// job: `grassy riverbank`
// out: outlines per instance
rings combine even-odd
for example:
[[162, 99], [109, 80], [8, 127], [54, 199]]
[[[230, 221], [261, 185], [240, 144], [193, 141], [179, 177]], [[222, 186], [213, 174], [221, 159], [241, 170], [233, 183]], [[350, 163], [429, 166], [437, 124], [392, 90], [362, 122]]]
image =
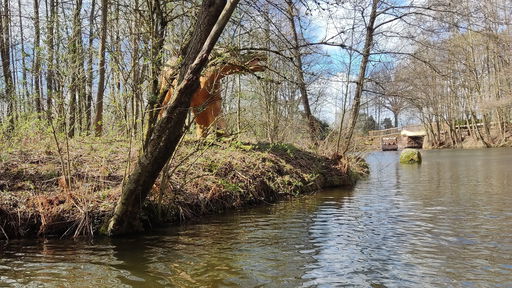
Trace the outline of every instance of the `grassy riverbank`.
[[[133, 143], [109, 138], [78, 137], [68, 141], [60, 141], [60, 153], [51, 137], [32, 136], [12, 138], [10, 143], [3, 141], [0, 154], [0, 239], [19, 237], [65, 237], [98, 235], [111, 215], [121, 191], [123, 180], [135, 163], [138, 152]], [[190, 140], [184, 142], [153, 188], [144, 210], [144, 221], [148, 228], [161, 223], [176, 223], [204, 215], [254, 204], [272, 202], [329, 187], [354, 184], [358, 177], [368, 172], [364, 164], [355, 159], [334, 160], [285, 144], [244, 143], [232, 140], [216, 141], [198, 141]]]

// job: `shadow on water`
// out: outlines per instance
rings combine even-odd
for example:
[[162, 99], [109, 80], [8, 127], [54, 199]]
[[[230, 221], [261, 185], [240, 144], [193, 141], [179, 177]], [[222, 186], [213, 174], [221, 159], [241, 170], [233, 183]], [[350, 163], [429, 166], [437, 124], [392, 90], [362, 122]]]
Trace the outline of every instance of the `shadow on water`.
[[353, 190], [336, 189], [275, 204], [206, 217], [199, 222], [161, 229], [150, 235], [118, 239], [97, 239], [94, 244], [67, 240], [13, 241], [0, 250], [0, 286], [52, 286], [89, 287], [93, 286], [148, 287], [329, 287], [337, 286], [384, 287], [437, 287], [454, 286], [477, 287], [485, 286], [512, 287], [512, 214], [511, 175], [512, 149], [487, 149], [489, 150], [423, 151], [423, 165], [401, 165], [395, 152], [368, 154], [371, 171], [370, 178], [360, 181]]

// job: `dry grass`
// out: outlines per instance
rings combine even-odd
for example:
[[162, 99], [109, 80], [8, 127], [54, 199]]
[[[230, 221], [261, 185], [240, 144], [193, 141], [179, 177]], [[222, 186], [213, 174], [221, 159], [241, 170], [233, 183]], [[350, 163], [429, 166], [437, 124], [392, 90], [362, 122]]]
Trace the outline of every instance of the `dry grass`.
[[[137, 145], [130, 145], [129, 141], [112, 137], [97, 138], [85, 136], [69, 139], [69, 150], [64, 153], [65, 166], [69, 168], [70, 183], [63, 175], [60, 158], [51, 134], [35, 125], [31, 125], [30, 133], [16, 135], [0, 143], [0, 238], [45, 236], [50, 237], [91, 237], [99, 231], [106, 220], [110, 218], [120, 193], [123, 178], [131, 169], [138, 153]], [[290, 145], [250, 144], [232, 140], [216, 141], [202, 141], [188, 140], [183, 143], [155, 185], [146, 204], [143, 217], [150, 227], [157, 223], [182, 221], [202, 215], [253, 204], [269, 202], [315, 191], [323, 187], [353, 184], [357, 176], [367, 172], [353, 170], [354, 164], [347, 159], [331, 159], [298, 149]], [[65, 142], [61, 134], [59, 141]]]

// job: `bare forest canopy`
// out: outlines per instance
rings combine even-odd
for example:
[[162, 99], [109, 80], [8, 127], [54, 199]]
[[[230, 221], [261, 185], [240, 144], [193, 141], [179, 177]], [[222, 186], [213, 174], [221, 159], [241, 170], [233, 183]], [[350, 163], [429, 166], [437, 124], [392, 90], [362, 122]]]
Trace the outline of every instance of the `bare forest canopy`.
[[[440, 143], [442, 131], [449, 131], [452, 142], [458, 142], [457, 125], [495, 124], [503, 140], [511, 118], [512, 96], [512, 32], [511, 28], [512, 0], [459, 1], [437, 0], [406, 1], [362, 0], [335, 1], [331, 0], [258, 0], [240, 2], [216, 47], [212, 57], [228, 50], [265, 53], [268, 58], [268, 70], [259, 74], [230, 76], [223, 80], [223, 111], [230, 131], [246, 138], [276, 142], [294, 142], [315, 141], [319, 138], [302, 136], [320, 133], [320, 126], [330, 126], [332, 139], [351, 140], [353, 122], [365, 122], [355, 126], [356, 132], [367, 126], [377, 129], [421, 121]], [[52, 0], [42, 1], [2, 0], [0, 11], [0, 48], [2, 63], [0, 90], [0, 122], [4, 130], [15, 130], [29, 117], [36, 115], [54, 129], [71, 137], [96, 131], [96, 136], [107, 133], [142, 139], [158, 104], [159, 76], [167, 61], [180, 56], [189, 37], [201, 1], [121, 0]], [[476, 134], [480, 140], [492, 145], [497, 140], [484, 132]]]

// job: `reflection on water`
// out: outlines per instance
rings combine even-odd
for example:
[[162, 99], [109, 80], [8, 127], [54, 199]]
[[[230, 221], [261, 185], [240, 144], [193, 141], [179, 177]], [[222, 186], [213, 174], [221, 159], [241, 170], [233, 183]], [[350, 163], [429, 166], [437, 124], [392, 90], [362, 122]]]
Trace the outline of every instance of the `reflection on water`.
[[425, 151], [423, 165], [399, 165], [396, 152], [376, 153], [367, 156], [373, 173], [367, 180], [362, 181], [352, 190], [331, 190], [287, 202], [207, 218], [199, 223], [165, 229], [154, 234], [128, 239], [99, 239], [94, 244], [69, 240], [15, 241], [0, 249], [0, 286], [43, 286], [96, 287], [113, 286], [140, 287], [334, 287], [338, 286], [409, 287], [481, 286], [512, 287], [512, 169], [512, 149], [490, 149], [458, 151]]

